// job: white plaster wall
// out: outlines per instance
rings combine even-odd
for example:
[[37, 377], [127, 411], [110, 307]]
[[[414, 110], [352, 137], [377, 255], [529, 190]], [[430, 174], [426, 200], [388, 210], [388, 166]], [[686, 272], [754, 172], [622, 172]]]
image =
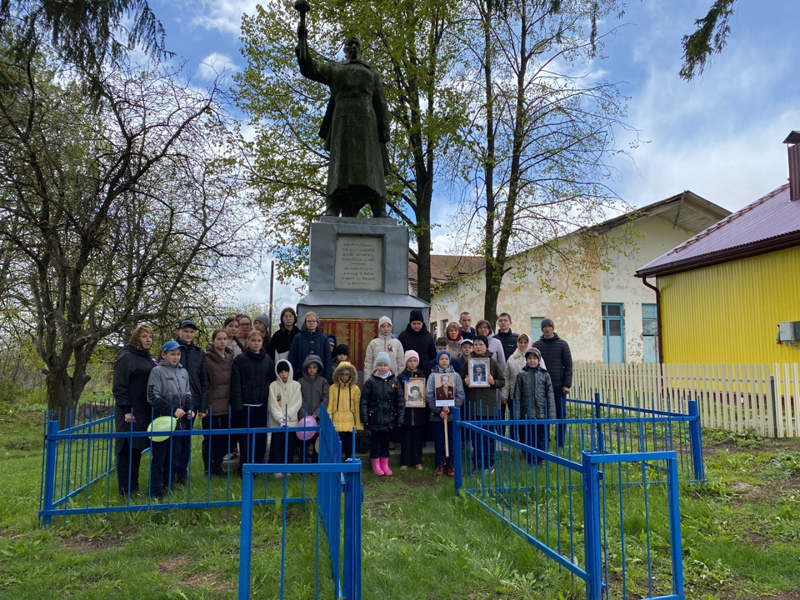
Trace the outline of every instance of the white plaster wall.
[[[640, 236], [621, 251], [612, 251], [609, 256], [611, 271], [597, 269], [580, 275], [568, 273], [561, 261], [532, 262], [531, 252], [514, 259], [512, 271], [506, 275], [498, 301], [498, 312], [509, 312], [513, 320], [512, 330], [531, 334], [531, 317], [549, 317], [554, 320], [558, 334], [569, 342], [574, 360], [602, 362], [602, 302], [624, 303], [625, 362], [642, 362], [642, 303], [655, 303], [655, 294], [633, 275], [638, 268], [689, 238], [695, 233], [673, 228], [670, 222], [656, 216], [639, 220], [633, 225]], [[459, 314], [466, 309], [473, 315], [473, 324], [483, 316], [485, 282], [482, 270], [434, 292], [432, 303], [432, 321], [458, 321]], [[608, 234], [619, 238], [626, 233], [618, 227]], [[542, 290], [542, 278], [554, 287], [553, 291]], [[537, 338], [541, 333], [537, 331], [532, 334]]]
[[[614, 260], [615, 267], [613, 272], [601, 272], [601, 303], [622, 303], [624, 310], [624, 337], [625, 361], [637, 363], [643, 361], [642, 318], [642, 303], [656, 304], [656, 293], [645, 286], [641, 279], [633, 275], [638, 269], [691, 237], [695, 232], [673, 227], [672, 223], [658, 216], [653, 216], [635, 222], [635, 229], [641, 237], [635, 238], [633, 252], [627, 253], [616, 253]], [[614, 231], [610, 234], [619, 237], [622, 231]], [[599, 359], [602, 360], [602, 346]], [[602, 314], [599, 306], [597, 314]], [[602, 335], [602, 330], [597, 334]]]

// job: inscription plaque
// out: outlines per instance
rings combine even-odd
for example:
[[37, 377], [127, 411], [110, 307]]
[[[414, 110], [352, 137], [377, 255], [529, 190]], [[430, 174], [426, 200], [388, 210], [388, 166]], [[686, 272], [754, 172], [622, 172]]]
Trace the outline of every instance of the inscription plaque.
[[339, 235], [336, 242], [335, 287], [341, 289], [383, 290], [383, 237], [376, 236]]

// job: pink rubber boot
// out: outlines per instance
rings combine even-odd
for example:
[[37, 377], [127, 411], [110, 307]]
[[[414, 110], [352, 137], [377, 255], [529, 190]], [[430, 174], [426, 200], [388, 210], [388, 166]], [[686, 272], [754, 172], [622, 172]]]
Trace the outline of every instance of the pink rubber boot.
[[385, 474], [384, 470], [381, 467], [381, 459], [377, 458], [375, 459], [371, 459], [372, 469], [374, 474], [378, 476], [384, 476]]
[[389, 458], [380, 458], [380, 467], [385, 475], [390, 476], [394, 473], [390, 470], [389, 465]]

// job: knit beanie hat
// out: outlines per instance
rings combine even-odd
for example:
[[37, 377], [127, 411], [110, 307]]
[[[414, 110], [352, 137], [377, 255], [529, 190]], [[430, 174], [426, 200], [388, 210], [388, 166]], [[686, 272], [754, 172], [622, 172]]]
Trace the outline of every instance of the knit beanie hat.
[[481, 340], [479, 341], [481, 341], [488, 347], [489, 344], [488, 339], [486, 336], [481, 335], [477, 335], [474, 340], [475, 341]]
[[419, 360], [419, 354], [414, 350], [409, 350], [405, 352], [404, 357], [404, 363], [407, 363], [410, 358], [416, 358], [418, 362]]
[[390, 326], [394, 326], [391, 320], [388, 316], [382, 316], [379, 320], [378, 324], [380, 328], [384, 323], [388, 323]]
[[541, 322], [541, 328], [544, 329], [544, 327], [555, 327], [553, 320], [549, 318], [544, 318]]
[[384, 352], [379, 352], [375, 360], [375, 366], [378, 366], [382, 364], [390, 365], [390, 358], [388, 353]]
[[437, 366], [442, 355], [447, 355], [449, 359], [453, 360], [452, 359], [450, 352], [446, 350], [441, 350], [437, 353], [436, 360], [436, 361]]
[[349, 355], [349, 349], [347, 345], [343, 344], [338, 344], [333, 350], [333, 355], [334, 357], [342, 354], [350, 356]]
[[265, 314], [260, 314], [253, 319], [253, 322], [259, 321], [260, 322], [267, 326], [269, 325], [269, 317]]
[[419, 309], [413, 309], [410, 313], [409, 323], [416, 321], [425, 322], [424, 319], [422, 311]]
[[532, 348], [527, 349], [525, 353], [525, 358], [526, 358], [530, 355], [534, 355], [537, 359], [541, 360], [541, 354], [540, 350], [534, 347], [530, 347]]

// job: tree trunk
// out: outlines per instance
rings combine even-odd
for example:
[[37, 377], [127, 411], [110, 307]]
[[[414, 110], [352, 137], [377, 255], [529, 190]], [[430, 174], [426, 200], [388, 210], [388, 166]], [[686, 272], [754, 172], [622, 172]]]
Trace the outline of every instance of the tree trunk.
[[58, 419], [60, 428], [68, 427], [74, 424], [74, 412], [81, 394], [85, 385], [85, 381], [78, 385], [73, 379], [66, 368], [50, 368], [46, 378], [48, 410], [52, 412], [54, 418]]
[[417, 296], [421, 299], [427, 302], [431, 302], [431, 253], [430, 249], [431, 243], [431, 233], [429, 227], [426, 227], [419, 232], [417, 239], [418, 246], [417, 259]]

